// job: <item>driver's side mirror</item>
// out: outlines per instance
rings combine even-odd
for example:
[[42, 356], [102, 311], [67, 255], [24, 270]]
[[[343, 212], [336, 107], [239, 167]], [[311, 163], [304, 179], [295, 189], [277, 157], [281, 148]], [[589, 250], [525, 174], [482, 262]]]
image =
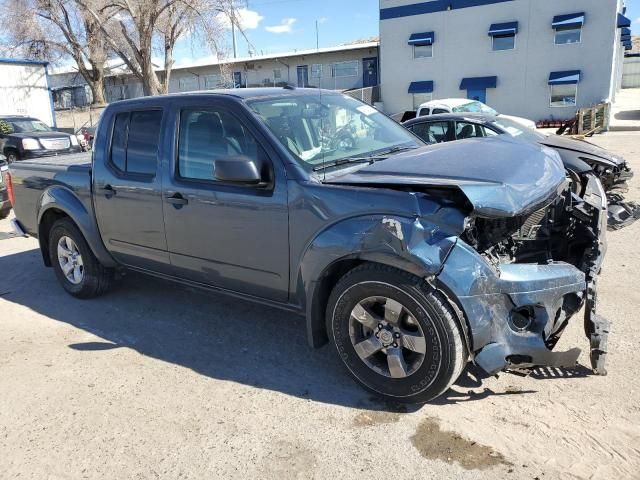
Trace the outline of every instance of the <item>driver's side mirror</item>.
[[222, 182], [251, 185], [256, 185], [260, 184], [262, 179], [258, 166], [254, 160], [246, 156], [239, 155], [237, 156], [227, 156], [214, 161], [213, 175], [216, 180]]

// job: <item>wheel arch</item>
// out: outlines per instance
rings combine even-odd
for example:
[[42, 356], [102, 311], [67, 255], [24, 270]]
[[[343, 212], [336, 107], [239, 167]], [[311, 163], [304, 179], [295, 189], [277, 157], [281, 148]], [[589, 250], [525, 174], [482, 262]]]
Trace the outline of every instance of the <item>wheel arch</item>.
[[435, 278], [439, 272], [449, 252], [455, 244], [456, 238], [444, 234], [435, 225], [423, 220], [392, 215], [377, 215], [373, 216], [351, 218], [333, 225], [319, 234], [306, 248], [299, 262], [296, 289], [296, 295], [306, 314], [308, 344], [315, 349], [327, 343], [328, 339], [325, 323], [326, 303], [333, 288], [341, 276], [353, 268], [365, 262], [380, 264], [406, 272], [424, 280]]
[[52, 227], [58, 219], [67, 217], [77, 226], [98, 261], [106, 267], [115, 267], [116, 263], [104, 246], [93, 213], [88, 211], [77, 196], [67, 188], [61, 187], [53, 187], [46, 190], [41, 197], [38, 207], [38, 239], [44, 262], [46, 266], [51, 266], [49, 251], [49, 237]]

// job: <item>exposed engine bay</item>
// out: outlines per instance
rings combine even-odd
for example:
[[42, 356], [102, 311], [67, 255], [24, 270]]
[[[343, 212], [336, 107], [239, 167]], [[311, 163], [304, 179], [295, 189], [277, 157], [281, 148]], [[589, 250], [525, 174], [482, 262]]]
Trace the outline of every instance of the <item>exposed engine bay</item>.
[[[478, 251], [499, 274], [502, 266], [512, 264], [552, 264], [563, 261], [574, 266], [584, 273], [587, 287], [586, 291], [567, 296], [551, 325], [546, 325], [544, 342], [550, 350], [554, 347], [570, 318], [585, 305], [585, 332], [591, 343], [591, 361], [594, 371], [605, 375], [606, 336], [608, 328], [606, 321], [596, 315], [596, 283], [606, 248], [604, 237], [607, 225], [607, 205], [602, 186], [593, 174], [588, 174], [584, 190], [579, 196], [569, 178], [552, 203], [536, 211], [511, 218], [497, 219], [474, 218], [461, 237], [468, 244]], [[525, 309], [519, 314], [525, 317], [532, 314]], [[522, 324], [526, 324], [527, 318], [519, 318]]]

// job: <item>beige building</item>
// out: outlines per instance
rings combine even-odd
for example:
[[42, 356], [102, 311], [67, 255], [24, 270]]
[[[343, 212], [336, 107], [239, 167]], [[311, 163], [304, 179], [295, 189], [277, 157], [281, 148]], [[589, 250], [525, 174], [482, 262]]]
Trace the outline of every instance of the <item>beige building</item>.
[[[170, 93], [221, 88], [266, 87], [289, 85], [300, 87], [319, 87], [327, 89], [344, 91], [378, 86], [379, 73], [378, 48], [380, 44], [376, 41], [334, 47], [297, 51], [217, 62], [197, 62], [187, 65], [181, 65], [172, 71], [169, 89]], [[56, 94], [56, 108], [69, 108], [75, 106], [82, 106], [88, 102], [78, 97], [85, 91], [83, 78], [76, 72], [61, 72], [51, 75], [52, 88]], [[106, 97], [109, 102], [143, 96], [142, 86], [139, 80], [125, 72], [107, 76], [105, 83]]]

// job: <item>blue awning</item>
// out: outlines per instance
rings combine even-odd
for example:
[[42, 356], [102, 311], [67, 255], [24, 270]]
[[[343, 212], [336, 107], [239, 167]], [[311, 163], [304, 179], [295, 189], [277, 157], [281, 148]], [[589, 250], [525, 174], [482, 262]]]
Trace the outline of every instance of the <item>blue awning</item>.
[[625, 45], [625, 51], [632, 50], [633, 47], [630, 45]]
[[418, 93], [432, 93], [434, 89], [434, 81], [417, 81], [411, 83], [407, 92], [411, 94]]
[[568, 27], [566, 28], [576, 27], [580, 27], [584, 24], [585, 18], [585, 12], [580, 12], [578, 13], [554, 16], [552, 26], [554, 29]]
[[623, 42], [628, 40], [629, 42], [631, 39], [631, 35], [623, 35], [622, 34], [621, 39]]
[[631, 35], [632, 32], [630, 28], [625, 27], [621, 29], [621, 34], [624, 35]]
[[625, 41], [621, 43], [625, 46], [627, 46], [632, 47], [632, 43], [629, 39], [629, 41]]
[[409, 45], [432, 45], [434, 42], [435, 36], [434, 32], [426, 32], [422, 33], [415, 33], [411, 35], [409, 41], [408, 40]]
[[518, 33], [518, 22], [517, 21], [513, 22], [501, 23], [491, 25], [489, 30], [488, 35], [493, 36], [503, 36], [514, 35]]
[[581, 70], [572, 70], [574, 71], [553, 72], [550, 74], [548, 84], [552, 85], [571, 84], [576, 84], [580, 82], [581, 78]]
[[617, 27], [620, 28], [627, 28], [631, 27], [631, 20], [622, 14], [618, 13], [617, 20]]
[[477, 89], [496, 88], [497, 86], [497, 76], [491, 76], [489, 77], [484, 77], [464, 78], [459, 86], [461, 90]]

